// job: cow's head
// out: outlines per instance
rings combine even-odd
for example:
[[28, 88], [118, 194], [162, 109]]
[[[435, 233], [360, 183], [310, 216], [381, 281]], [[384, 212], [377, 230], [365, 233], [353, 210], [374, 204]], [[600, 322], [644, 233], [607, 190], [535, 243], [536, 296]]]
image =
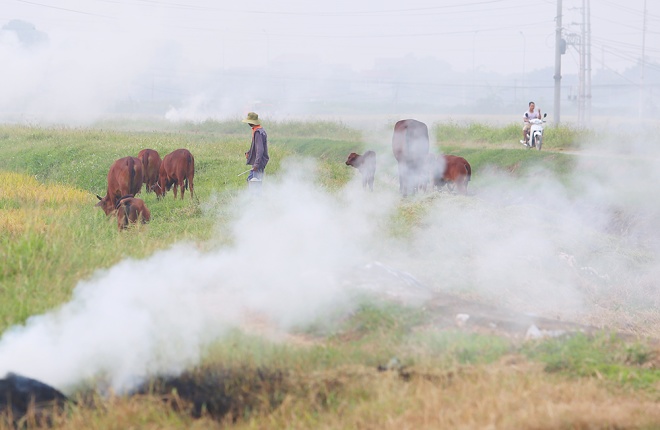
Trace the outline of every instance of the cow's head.
[[157, 182], [152, 185], [151, 185], [150, 189], [155, 192], [156, 195], [158, 199], [161, 199], [165, 194], [165, 189], [161, 186], [160, 181], [157, 181]]
[[100, 197], [99, 195], [96, 195], [99, 200], [99, 202], [94, 206], [99, 207], [101, 207], [106, 215], [110, 215], [115, 209], [114, 205], [108, 195], [104, 197]]
[[351, 153], [348, 157], [345, 164], [351, 166], [356, 166], [356, 162], [360, 156], [359, 154], [355, 153]]

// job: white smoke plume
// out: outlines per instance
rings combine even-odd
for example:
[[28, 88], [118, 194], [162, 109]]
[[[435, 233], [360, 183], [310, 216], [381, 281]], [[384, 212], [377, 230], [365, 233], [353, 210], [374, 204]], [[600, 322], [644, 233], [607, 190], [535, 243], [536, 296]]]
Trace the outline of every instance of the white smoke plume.
[[70, 302], [51, 312], [30, 318], [24, 326], [16, 326], [4, 333], [0, 342], [0, 373], [11, 371], [35, 378], [65, 390], [96, 376], [105, 376], [116, 391], [128, 390], [148, 375], [179, 372], [199, 361], [204, 348], [232, 327], [239, 326], [251, 315], [257, 315], [281, 330], [315, 320], [339, 306], [351, 309], [350, 294], [344, 283], [346, 273], [367, 263], [365, 254], [373, 228], [368, 220], [373, 209], [364, 202], [327, 195], [306, 179], [313, 177], [313, 168], [299, 166], [281, 182], [272, 183], [257, 200], [249, 193], [240, 205], [233, 231], [234, 246], [211, 252], [200, 251], [190, 244], [181, 244], [157, 253], [144, 260], [126, 260], [107, 270], [97, 272], [93, 278], [79, 283]]
[[[660, 273], [658, 222], [660, 211], [657, 201], [651, 198], [660, 170], [657, 158], [640, 159], [611, 156], [600, 161], [581, 162], [568, 184], [555, 179], [549, 171], [536, 170], [519, 179], [487, 170], [473, 172], [470, 196], [425, 195], [401, 201], [397, 184], [380, 177], [373, 194], [362, 191], [358, 177], [338, 193], [328, 192], [316, 183], [313, 163], [284, 163], [280, 178], [267, 176], [262, 194], [257, 197], [248, 192], [238, 201], [231, 229], [231, 245], [212, 251], [202, 251], [191, 244], [181, 244], [142, 260], [126, 260], [79, 283], [70, 302], [48, 313], [30, 318], [24, 325], [10, 328], [0, 339], [0, 374], [11, 371], [33, 377], [66, 391], [91, 378], [104, 377], [118, 392], [129, 390], [150, 375], [179, 372], [201, 361], [205, 348], [232, 328], [246, 325], [255, 314], [282, 332], [310, 323], [342, 308], [347, 313], [356, 306], [355, 293], [368, 291], [387, 296], [392, 285], [422, 296], [439, 291], [476, 294], [489, 303], [511, 306], [520, 311], [576, 319], [590, 312], [600, 298], [659, 303], [658, 288], [649, 288], [649, 276]], [[391, 236], [390, 231], [401, 211], [423, 211], [409, 235]], [[388, 170], [388, 154], [380, 154], [381, 164]]]

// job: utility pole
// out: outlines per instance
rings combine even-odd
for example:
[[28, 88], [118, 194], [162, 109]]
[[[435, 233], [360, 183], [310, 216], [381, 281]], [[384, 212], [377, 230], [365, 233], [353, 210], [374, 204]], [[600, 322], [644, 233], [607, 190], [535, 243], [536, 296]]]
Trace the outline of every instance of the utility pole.
[[586, 0], [586, 4], [587, 8], [586, 13], [586, 27], [587, 25], [586, 34], [586, 80], [585, 84], [586, 88], [586, 103], [585, 121], [587, 126], [591, 125], [592, 90], [591, 87], [591, 74], [592, 70], [591, 67], [592, 63], [591, 58], [591, 30], [590, 7], [590, 0]]
[[644, 0], [643, 22], [642, 43], [641, 69], [640, 73], [639, 106], [639, 111], [638, 113], [640, 120], [643, 116], [644, 95], [645, 63], [645, 43], [646, 37], [647, 15], [647, 4], [646, 0]]
[[586, 6], [586, 0], [582, 0], [582, 6], [581, 10], [582, 14], [582, 20], [580, 26], [581, 30], [579, 56], [579, 77], [578, 100], [578, 127], [583, 128], [585, 125], [585, 112], [586, 90], [585, 86], [586, 64], [586, 24], [585, 20]]
[[475, 88], [476, 76], [475, 56], [476, 50], [476, 37], [479, 30], [475, 30], [473, 34], [472, 58], [472, 91], [471, 98], [473, 102], [477, 100], [477, 96]]
[[555, 37], [555, 56], [554, 79], [554, 116], [553, 120], [557, 127], [560, 123], [560, 112], [561, 90], [561, 68], [562, 22], [562, 0], [557, 0], [556, 30]]
[[525, 67], [526, 45], [526, 39], [524, 34], [521, 30], [519, 33], [523, 38], [523, 53], [522, 72], [522, 76], [521, 91], [523, 94], [523, 98], [525, 98], [526, 94], [526, 88], [525, 83], [526, 85], [525, 78]]

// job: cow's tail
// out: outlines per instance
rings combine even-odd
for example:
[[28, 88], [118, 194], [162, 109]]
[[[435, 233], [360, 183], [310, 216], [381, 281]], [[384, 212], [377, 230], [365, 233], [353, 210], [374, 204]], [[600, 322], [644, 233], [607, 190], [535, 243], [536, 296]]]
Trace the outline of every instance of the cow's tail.
[[191, 169], [194, 169], [194, 163], [192, 158], [192, 154], [188, 153], [187, 156], [187, 165], [186, 176], [184, 179], [185, 189], [188, 190], [189, 188], [189, 178]]
[[148, 151], [145, 151], [141, 159], [141, 160], [143, 167], [143, 183], [145, 186], [145, 190], [148, 194], [152, 191], [150, 188], [151, 185], [149, 176], [148, 171], [149, 173], [149, 167], [150, 151], [146, 150]]
[[145, 170], [146, 171], [148, 167], [149, 161], [149, 152], [145, 150], [144, 152], [138, 155], [138, 157], [142, 163], [144, 171]]
[[189, 153], [188, 156], [188, 167], [187, 174], [185, 180], [185, 187], [186, 189], [190, 189], [191, 197], [192, 199], [193, 195], [194, 185], [193, 181], [194, 175], [194, 159], [193, 155]]
[[471, 179], [471, 168], [470, 164], [466, 162], [465, 164], [465, 168], [467, 173], [467, 181], [469, 182]]
[[128, 190], [129, 194], [133, 192], [135, 184], [135, 178], [136, 174], [135, 169], [135, 162], [132, 156], [128, 158], [129, 181], [129, 188]]
[[127, 228], [129, 224], [129, 217], [131, 206], [130, 201], [126, 200], [121, 202], [121, 206], [120, 210], [123, 210], [123, 228]]

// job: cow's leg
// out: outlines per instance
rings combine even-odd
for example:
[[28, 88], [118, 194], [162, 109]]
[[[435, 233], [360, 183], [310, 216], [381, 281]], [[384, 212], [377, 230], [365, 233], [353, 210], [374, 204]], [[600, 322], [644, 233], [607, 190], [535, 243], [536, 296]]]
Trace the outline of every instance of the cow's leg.
[[177, 197], [177, 191], [178, 183], [176, 182], [174, 182], [172, 186], [173, 190], [174, 198], [175, 200]]
[[419, 189], [419, 173], [417, 170], [417, 165], [412, 161], [408, 161], [406, 164], [406, 168], [407, 172], [406, 176], [407, 190], [408, 194], [415, 195]]
[[414, 180], [414, 187], [416, 191], [422, 192], [426, 192], [428, 187], [429, 178], [425, 166], [425, 158], [420, 160], [416, 160], [412, 165], [412, 169]]
[[465, 176], [461, 176], [457, 179], [456, 183], [458, 192], [464, 195], [467, 195], [467, 177]]
[[407, 197], [410, 192], [409, 170], [406, 161], [401, 161], [398, 166], [399, 168], [400, 192], [403, 197]]
[[181, 200], [185, 199], [184, 198], [185, 188], [185, 180], [183, 180], [180, 182]]
[[188, 178], [188, 183], [190, 192], [190, 196], [191, 200], [193, 199], [194, 195], [194, 187], [193, 180], [193, 176], [191, 173]]

